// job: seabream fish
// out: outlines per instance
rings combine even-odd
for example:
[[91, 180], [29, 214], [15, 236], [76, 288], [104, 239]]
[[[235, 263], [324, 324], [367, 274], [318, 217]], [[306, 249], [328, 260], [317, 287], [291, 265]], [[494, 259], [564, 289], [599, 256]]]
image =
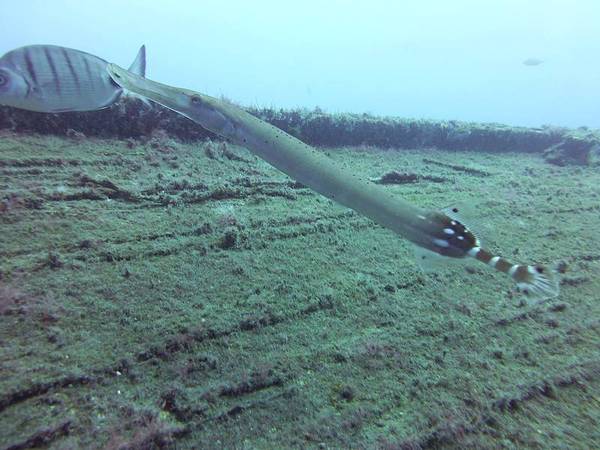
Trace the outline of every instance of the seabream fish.
[[509, 275], [517, 284], [519, 290], [539, 298], [547, 298], [559, 295], [558, 283], [552, 271], [543, 266], [515, 264], [482, 248], [479, 239], [457, 218], [439, 211], [426, 211], [404, 201], [363, 177], [357, 176], [343, 169], [327, 156], [290, 135], [234, 105], [200, 93], [155, 82], [141, 77], [111, 63], [107, 69], [115, 81], [124, 88], [158, 103], [187, 117], [209, 130], [235, 143], [245, 147], [281, 171], [319, 193], [368, 217], [377, 223], [388, 228], [426, 250], [448, 258], [472, 258]]
[[[82, 51], [54, 45], [31, 45], [12, 50], [0, 58], [0, 104], [27, 110], [42, 112], [58, 112], [98, 110], [110, 106], [121, 96], [123, 89], [111, 79], [106, 70], [108, 62], [96, 56]], [[130, 68], [132, 72], [143, 77], [146, 69], [146, 57], [145, 46], [142, 46]]]

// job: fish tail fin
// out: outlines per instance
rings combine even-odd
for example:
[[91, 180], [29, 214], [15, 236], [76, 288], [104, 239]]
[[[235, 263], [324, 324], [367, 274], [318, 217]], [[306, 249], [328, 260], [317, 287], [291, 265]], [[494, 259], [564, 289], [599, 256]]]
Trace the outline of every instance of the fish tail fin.
[[513, 264], [505, 258], [498, 256], [494, 256], [488, 251], [479, 247], [473, 247], [468, 254], [479, 261], [509, 275], [517, 284], [517, 290], [526, 295], [539, 299], [546, 299], [555, 297], [559, 295], [559, 281], [556, 270], [542, 265], [521, 265]]
[[516, 281], [518, 290], [530, 296], [541, 299], [553, 298], [559, 295], [559, 282], [556, 271], [548, 267], [540, 265], [518, 265], [509, 272], [513, 279]]
[[128, 70], [131, 72], [143, 77], [145, 77], [146, 71], [146, 50], [145, 45], [142, 45], [139, 50], [135, 59], [131, 65]]

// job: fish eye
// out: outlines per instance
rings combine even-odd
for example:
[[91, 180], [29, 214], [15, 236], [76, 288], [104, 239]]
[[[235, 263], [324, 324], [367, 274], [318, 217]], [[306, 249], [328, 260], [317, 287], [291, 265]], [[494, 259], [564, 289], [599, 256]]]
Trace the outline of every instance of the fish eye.
[[0, 75], [0, 86], [2, 86], [6, 84], [8, 80], [7, 77], [1, 74]]
[[193, 95], [190, 100], [193, 105], [200, 105], [202, 102], [201, 98], [198, 96], [197, 95]]

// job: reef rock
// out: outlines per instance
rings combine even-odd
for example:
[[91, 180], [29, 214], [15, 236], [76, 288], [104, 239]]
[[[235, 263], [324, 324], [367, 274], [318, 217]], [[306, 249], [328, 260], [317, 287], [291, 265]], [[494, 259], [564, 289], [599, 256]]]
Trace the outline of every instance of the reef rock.
[[588, 131], [576, 130], [565, 134], [562, 141], [549, 147], [543, 151], [543, 156], [547, 162], [561, 166], [568, 165], [600, 165], [600, 136], [592, 132]]

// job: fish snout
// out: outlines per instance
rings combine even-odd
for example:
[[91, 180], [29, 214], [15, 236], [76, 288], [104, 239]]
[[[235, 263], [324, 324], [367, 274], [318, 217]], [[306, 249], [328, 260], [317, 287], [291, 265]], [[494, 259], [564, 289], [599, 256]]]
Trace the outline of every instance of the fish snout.
[[236, 128], [233, 122], [223, 110], [224, 106], [216, 99], [196, 92], [159, 83], [137, 75], [114, 64], [109, 64], [107, 68], [108, 72], [114, 81], [123, 88], [133, 93], [147, 98], [185, 116], [198, 123], [205, 128], [224, 137], [231, 138], [235, 137]]
[[107, 65], [107, 70], [113, 81], [126, 90], [160, 104], [170, 109], [183, 113], [190, 103], [189, 96], [181, 89], [153, 81], [129, 71], [113, 63]]

